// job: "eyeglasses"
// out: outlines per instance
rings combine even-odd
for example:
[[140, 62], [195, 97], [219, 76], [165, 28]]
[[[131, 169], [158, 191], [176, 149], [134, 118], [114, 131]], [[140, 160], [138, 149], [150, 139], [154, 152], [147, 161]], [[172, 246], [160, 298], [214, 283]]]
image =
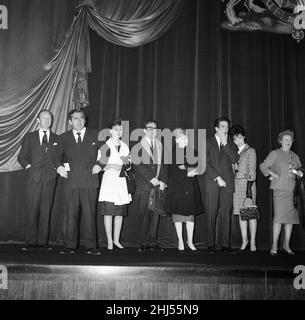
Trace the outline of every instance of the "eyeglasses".
[[151, 131], [159, 129], [156, 127], [151, 127], [149, 126], [145, 128], [148, 130], [152, 130]]

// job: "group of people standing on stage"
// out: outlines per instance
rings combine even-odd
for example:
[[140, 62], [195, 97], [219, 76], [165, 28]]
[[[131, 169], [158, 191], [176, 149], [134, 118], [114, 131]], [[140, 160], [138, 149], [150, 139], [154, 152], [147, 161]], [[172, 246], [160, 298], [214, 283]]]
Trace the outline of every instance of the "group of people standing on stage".
[[[60, 254], [74, 254], [79, 246], [79, 223], [82, 215], [84, 234], [84, 245], [88, 255], [100, 255], [97, 238], [96, 210], [97, 198], [100, 204], [99, 209], [104, 218], [104, 223], [107, 239], [107, 249], [112, 252], [114, 249], [125, 250], [120, 241], [123, 218], [127, 216], [128, 205], [133, 201], [137, 202], [141, 225], [138, 231], [140, 245], [137, 251], [162, 251], [157, 238], [157, 230], [160, 216], [149, 209], [148, 204], [152, 188], [158, 188], [162, 191], [167, 190], [166, 211], [171, 215], [177, 234], [179, 252], [185, 252], [185, 243], [183, 239], [183, 223], [187, 227], [187, 247], [194, 253], [199, 252], [194, 245], [193, 238], [196, 215], [206, 212], [208, 232], [207, 236], [209, 253], [214, 253], [216, 248], [216, 233], [218, 233], [218, 243], [223, 251], [231, 252], [230, 235], [231, 213], [238, 216], [246, 198], [250, 198], [256, 204], [256, 151], [245, 142], [246, 132], [241, 126], [230, 127], [230, 121], [224, 117], [216, 119], [214, 124], [215, 134], [206, 141], [206, 171], [204, 172], [202, 193], [199, 186], [197, 164], [189, 163], [186, 150], [189, 143], [187, 130], [179, 128], [174, 131], [173, 163], [165, 166], [163, 144], [156, 138], [158, 125], [155, 120], [146, 121], [143, 128], [145, 135], [141, 141], [140, 156], [149, 160], [133, 164], [130, 155], [130, 149], [122, 140], [123, 129], [121, 119], [116, 119], [110, 123], [110, 138], [103, 144], [98, 140], [98, 132], [86, 127], [86, 116], [83, 110], [72, 110], [68, 116], [71, 130], [59, 136], [51, 132], [53, 116], [49, 111], [43, 110], [38, 114], [39, 131], [26, 134], [17, 160], [27, 172], [27, 223], [25, 252], [37, 247], [49, 250], [50, 218], [58, 175], [63, 178], [65, 191], [65, 231], [64, 248]], [[276, 256], [278, 249], [278, 241], [282, 225], [285, 225], [285, 239], [283, 248], [287, 254], [294, 254], [289, 245], [293, 224], [298, 224], [298, 216], [293, 203], [293, 195], [296, 177], [302, 177], [300, 158], [290, 150], [295, 136], [292, 131], [287, 130], [280, 133], [278, 140], [281, 148], [271, 152], [260, 166], [262, 173], [270, 178], [274, 202], [273, 240], [271, 254]], [[250, 244], [250, 251], [256, 251], [256, 240], [257, 220], [244, 221], [239, 219], [242, 238], [241, 252], [246, 250]], [[135, 175], [135, 190], [130, 190], [126, 177], [131, 170]], [[106, 155], [107, 161], [101, 161], [101, 149]], [[103, 171], [101, 186], [99, 184], [99, 175]], [[179, 152], [183, 155], [179, 160], [175, 158]], [[248, 224], [250, 231], [250, 243], [248, 239]]]

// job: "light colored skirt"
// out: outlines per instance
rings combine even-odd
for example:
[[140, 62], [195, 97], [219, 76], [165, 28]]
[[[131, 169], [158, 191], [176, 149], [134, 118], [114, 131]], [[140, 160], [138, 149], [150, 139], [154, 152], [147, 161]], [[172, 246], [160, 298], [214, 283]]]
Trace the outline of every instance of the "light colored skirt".
[[195, 220], [195, 219], [194, 215], [188, 216], [173, 214], [172, 217], [173, 223], [184, 222], [182, 223], [190, 222], [194, 222]]
[[[235, 179], [235, 192], [233, 195], [233, 214], [236, 215], [240, 215], [240, 209], [244, 207], [244, 203], [246, 196], [247, 184], [247, 180], [245, 179]], [[254, 205], [256, 202], [256, 185], [255, 181], [252, 185], [252, 194]]]
[[273, 222], [275, 223], [288, 224], [299, 224], [299, 218], [297, 210], [294, 206], [293, 203], [294, 196], [293, 191], [273, 190], [273, 194], [274, 214], [274, 218]]

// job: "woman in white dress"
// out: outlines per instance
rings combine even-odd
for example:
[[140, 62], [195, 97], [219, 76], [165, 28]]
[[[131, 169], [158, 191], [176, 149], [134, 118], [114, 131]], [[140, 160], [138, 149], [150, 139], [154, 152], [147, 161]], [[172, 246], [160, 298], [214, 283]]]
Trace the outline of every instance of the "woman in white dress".
[[[128, 147], [121, 139], [123, 133], [122, 122], [119, 118], [110, 123], [110, 132], [111, 136], [106, 143], [101, 149], [102, 159], [107, 158], [106, 164], [103, 170], [104, 172], [101, 185], [99, 197], [99, 202], [101, 202], [101, 213], [104, 217], [104, 223], [108, 244], [107, 248], [111, 251], [114, 250], [114, 246], [119, 249], [123, 250], [124, 248], [120, 243], [120, 235], [123, 221], [123, 217], [127, 215], [127, 206], [132, 200], [131, 196], [128, 192], [126, 178], [122, 176], [121, 171], [125, 169], [126, 165], [130, 163], [130, 151]], [[114, 231], [113, 228], [113, 219], [114, 221]]]

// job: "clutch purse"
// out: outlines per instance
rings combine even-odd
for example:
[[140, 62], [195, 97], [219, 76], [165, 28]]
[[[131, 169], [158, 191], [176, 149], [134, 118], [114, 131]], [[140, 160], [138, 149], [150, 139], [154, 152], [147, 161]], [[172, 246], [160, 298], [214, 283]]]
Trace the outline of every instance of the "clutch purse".
[[148, 208], [150, 210], [157, 214], [158, 214], [165, 217], [166, 215], [167, 217], [166, 208], [166, 198], [167, 194], [166, 190], [162, 191], [158, 188], [152, 188], [149, 195]]
[[119, 176], [121, 177], [125, 177], [127, 185], [128, 193], [131, 194], [135, 193], [136, 189], [136, 182], [135, 175], [132, 169], [131, 167], [131, 169], [127, 171], [126, 165], [123, 165], [123, 167], [121, 171]]
[[249, 198], [246, 198], [244, 202], [244, 207], [240, 209], [240, 218], [242, 221], [246, 221], [254, 219], [260, 219], [260, 214], [257, 206], [253, 204], [253, 200]]

